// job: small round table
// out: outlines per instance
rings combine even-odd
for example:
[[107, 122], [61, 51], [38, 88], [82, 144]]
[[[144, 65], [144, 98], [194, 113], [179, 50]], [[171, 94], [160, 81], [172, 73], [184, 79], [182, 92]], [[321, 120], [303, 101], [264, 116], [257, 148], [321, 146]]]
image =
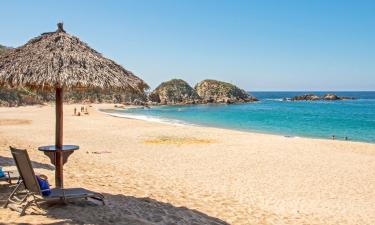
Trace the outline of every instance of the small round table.
[[[57, 187], [63, 187], [63, 168], [62, 170], [63, 165], [67, 162], [68, 158], [74, 151], [79, 149], [79, 146], [75, 145], [62, 145], [60, 149], [55, 145], [51, 145], [47, 146], [44, 146], [38, 147], [38, 150], [42, 151], [45, 155], [49, 157], [52, 164], [55, 165], [56, 170], [55, 171], [55, 182]], [[56, 158], [61, 159], [60, 163], [56, 161]], [[58, 154], [59, 158], [55, 156]]]

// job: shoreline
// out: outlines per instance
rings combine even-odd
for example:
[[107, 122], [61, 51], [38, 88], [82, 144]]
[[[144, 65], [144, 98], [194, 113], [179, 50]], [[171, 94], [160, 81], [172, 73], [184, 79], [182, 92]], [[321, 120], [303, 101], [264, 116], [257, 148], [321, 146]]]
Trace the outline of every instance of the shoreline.
[[[375, 142], [369, 142], [357, 140], [353, 140], [335, 139], [319, 137], [309, 136], [300, 136], [281, 134], [276, 133], [242, 129], [230, 128], [212, 126], [208, 125], [196, 124], [179, 120], [175, 120], [151, 117], [140, 114], [134, 115], [135, 116], [113, 113], [108, 113], [101, 110], [125, 110], [135, 108], [141, 108], [144, 106], [134, 105], [128, 105], [109, 103], [93, 103], [89, 104], [85, 103], [79, 104], [73, 103], [69, 104], [64, 102], [64, 106], [77, 106], [84, 105], [92, 107], [96, 111], [102, 114], [118, 118], [137, 120], [147, 122], [169, 125], [174, 126], [186, 126], [206, 128], [219, 129], [230, 131], [247, 133], [252, 134], [268, 135], [272, 136], [281, 137], [289, 139], [307, 139], [327, 141], [336, 141], [346, 143], [359, 143], [366, 144], [375, 145]], [[54, 106], [54, 103], [46, 103], [48, 104], [36, 105], [31, 105], [12, 107], [0, 107], [0, 113], [2, 109], [7, 109], [26, 108], [30, 107], [31, 108], [36, 107], [38, 108], [50, 106]], [[115, 105], [119, 105], [121, 107], [115, 107]], [[170, 122], [175, 121], [177, 122]]]
[[[375, 142], [368, 142], [359, 140], [355, 140], [335, 139], [321, 137], [311, 136], [300, 136], [284, 134], [270, 132], [242, 129], [231, 128], [206, 125], [188, 122], [181, 120], [176, 119], [158, 118], [144, 115], [140, 114], [136, 114], [132, 115], [120, 113], [112, 113], [101, 111], [104, 110], [111, 110], [118, 111], [125, 110], [135, 108], [142, 108], [142, 106], [130, 105], [118, 108], [114, 107], [111, 108], [109, 105], [116, 105], [114, 104], [104, 104], [102, 108], [100, 105], [97, 111], [108, 115], [121, 118], [140, 120], [142, 121], [159, 123], [164, 124], [174, 125], [181, 126], [192, 126], [197, 127], [222, 129], [230, 131], [235, 131], [256, 134], [271, 135], [276, 136], [293, 139], [294, 138], [302, 138], [318, 140], [325, 140], [338, 141], [347, 142], [360, 143], [371, 144], [375, 145]], [[99, 104], [94, 104], [97, 105]]]

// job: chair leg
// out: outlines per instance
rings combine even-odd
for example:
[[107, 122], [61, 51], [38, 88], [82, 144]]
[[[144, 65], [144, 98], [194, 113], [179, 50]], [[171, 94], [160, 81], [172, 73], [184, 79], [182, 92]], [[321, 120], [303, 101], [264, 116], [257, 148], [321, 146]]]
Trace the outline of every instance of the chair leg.
[[20, 211], [20, 216], [24, 216], [27, 208], [35, 201], [31, 200], [33, 201], [28, 201], [24, 207], [23, 206], [21, 213]]
[[38, 208], [41, 208], [38, 202], [38, 199], [34, 196], [36, 195], [33, 195], [34, 203]]
[[23, 182], [21, 181], [15, 188], [11, 193], [8, 198], [6, 202], [3, 207], [6, 208], [7, 208], [8, 204], [13, 201], [12, 200], [12, 199], [17, 192], [20, 187], [21, 186]]
[[20, 213], [20, 217], [21, 216], [25, 215], [26, 210], [30, 205], [34, 203], [34, 200], [28, 201], [27, 202], [23, 207], [22, 204], [30, 195], [33, 195], [29, 193], [27, 195], [19, 205], [21, 206], [19, 207], [18, 207], [14, 205], [9, 205], [9, 208]]
[[21, 204], [26, 201], [26, 200], [29, 196], [29, 193], [25, 193], [25, 196], [22, 198], [21, 199], [16, 196], [13, 197], [20, 203], [18, 204]]

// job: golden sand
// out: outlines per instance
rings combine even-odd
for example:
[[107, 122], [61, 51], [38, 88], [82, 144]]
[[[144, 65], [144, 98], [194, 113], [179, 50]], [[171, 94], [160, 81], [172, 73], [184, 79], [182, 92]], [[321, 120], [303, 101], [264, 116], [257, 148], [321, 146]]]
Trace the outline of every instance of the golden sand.
[[[16, 223], [49, 224], [60, 222], [76, 224], [88, 223], [93, 224], [247, 224], [375, 224], [375, 144], [301, 138], [286, 138], [281, 136], [251, 133], [204, 127], [186, 126], [179, 126], [114, 117], [97, 112], [90, 108], [90, 116], [72, 116], [75, 105], [67, 105], [65, 109], [64, 143], [81, 145], [79, 150], [72, 154], [64, 168], [65, 187], [82, 187], [103, 193], [106, 198], [106, 206], [96, 206], [94, 202], [84, 201], [65, 206], [56, 205], [38, 210], [34, 207], [27, 211], [29, 215], [20, 218], [17, 212], [0, 208], [0, 223]], [[48, 158], [35, 149], [39, 146], [54, 143], [54, 106], [38, 107], [0, 108], [0, 120], [29, 120], [33, 122], [14, 125], [0, 125], [0, 163], [7, 169], [14, 169], [8, 146], [11, 145], [28, 150], [36, 172], [48, 175], [53, 185], [54, 172]], [[0, 183], [0, 198], [3, 202], [10, 190], [6, 183]]]

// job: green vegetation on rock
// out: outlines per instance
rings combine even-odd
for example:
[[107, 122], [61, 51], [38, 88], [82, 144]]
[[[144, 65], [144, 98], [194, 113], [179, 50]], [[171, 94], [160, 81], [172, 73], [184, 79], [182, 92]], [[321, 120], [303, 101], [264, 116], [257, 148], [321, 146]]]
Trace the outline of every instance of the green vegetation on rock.
[[[143, 104], [146, 99], [146, 95], [137, 94], [132, 92], [128, 92], [122, 91], [123, 92], [105, 91], [97, 89], [88, 89], [86, 90], [68, 91], [64, 93], [64, 102], [69, 103], [120, 103]], [[9, 89], [11, 88], [0, 87], [0, 106], [13, 107], [18, 106], [29, 105], [42, 104], [55, 101], [55, 97], [54, 92], [46, 91], [36, 91], [25, 88]]]
[[223, 81], [211, 80], [207, 79], [200, 82], [194, 87], [197, 93], [202, 99], [203, 103], [230, 103], [247, 102], [258, 101], [255, 97], [250, 96], [245, 90], [241, 89], [234, 85]]
[[5, 53], [9, 48], [6, 47], [2, 45], [0, 45], [0, 54]]
[[200, 98], [196, 92], [188, 83], [183, 80], [179, 79], [173, 79], [162, 83], [153, 91], [149, 95], [149, 100], [156, 103], [165, 104], [194, 104], [200, 102]]

